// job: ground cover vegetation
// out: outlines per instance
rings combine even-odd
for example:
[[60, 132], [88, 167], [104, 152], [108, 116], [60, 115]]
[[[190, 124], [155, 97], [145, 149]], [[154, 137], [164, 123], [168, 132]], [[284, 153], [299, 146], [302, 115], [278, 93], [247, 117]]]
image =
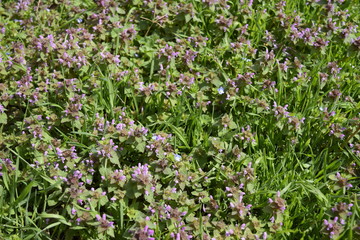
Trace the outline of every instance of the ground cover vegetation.
[[205, 240], [242, 239], [360, 239], [359, 178], [360, 155], [359, 114], [360, 75], [359, 70], [360, 44], [359, 21], [360, 3], [356, 0], [293, 0], [289, 1], [245, 0], [97, 0], [31, 0], [3, 1], [0, 7], [0, 239], [137, 239], [142, 240], [165, 239], [200, 239]]

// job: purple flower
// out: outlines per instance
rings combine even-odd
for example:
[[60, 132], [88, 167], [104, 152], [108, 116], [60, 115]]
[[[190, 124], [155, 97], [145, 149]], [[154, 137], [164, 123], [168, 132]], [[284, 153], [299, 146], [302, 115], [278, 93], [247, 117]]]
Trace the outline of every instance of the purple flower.
[[140, 162], [137, 167], [133, 167], [134, 171], [132, 175], [131, 173], [132, 179], [136, 182], [137, 182], [141, 183], [145, 185], [150, 184], [152, 180], [152, 176], [150, 172], [147, 164], [143, 165]]
[[278, 106], [276, 102], [275, 101], [273, 105], [274, 109], [273, 107], [274, 115], [277, 116], [284, 116], [286, 117], [290, 114], [288, 113], [290, 112], [286, 111], [288, 107], [288, 105], [286, 105], [283, 107], [279, 105]]
[[75, 215], [77, 211], [75, 210], [77, 209], [72, 208], [71, 210], [71, 214], [74, 215]]
[[16, 3], [15, 8], [18, 12], [19, 11], [23, 10], [26, 11], [31, 3], [31, 1], [29, 0], [20, 0]]
[[263, 89], [270, 89], [274, 88], [276, 91], [275, 84], [276, 86], [276, 82], [275, 81], [271, 81], [267, 79], [265, 81], [264, 79], [263, 85]]
[[192, 63], [195, 59], [197, 55], [197, 52], [190, 50], [186, 50], [186, 52], [183, 58], [184, 58], [185, 62], [188, 64]]
[[226, 231], [225, 235], [228, 237], [234, 234], [234, 230], [232, 229], [228, 229], [230, 230]]
[[0, 112], [3, 113], [4, 113], [5, 109], [6, 110], [3, 105], [0, 104]]
[[248, 73], [250, 72], [243, 74], [239, 74], [237, 75], [237, 79], [242, 83], [246, 85], [251, 85], [252, 83], [251, 79], [252, 79], [255, 77], [255, 73]]
[[338, 217], [335, 217], [334, 220], [328, 220], [324, 219], [322, 232], [326, 235], [327, 235], [331, 238], [334, 238], [340, 234], [343, 230], [343, 226], [341, 226], [345, 224], [345, 222], [341, 220], [339, 221], [341, 222], [337, 221], [340, 219]]
[[294, 116], [288, 116], [288, 123], [292, 125], [295, 129], [299, 129], [300, 127], [300, 123], [304, 123], [305, 118], [300, 119]]
[[335, 76], [341, 72], [339, 71], [343, 68], [338, 67], [338, 64], [335, 62], [330, 62], [328, 63], [328, 67], [330, 71], [330, 73], [334, 76]]
[[264, 54], [265, 61], [267, 61], [271, 60], [275, 58], [275, 55], [272, 49], [269, 53], [268, 49], [265, 50], [265, 56]]
[[343, 94], [339, 91], [341, 90], [335, 89], [331, 91], [330, 91], [328, 95], [330, 95], [328, 96], [335, 99], [338, 98]]
[[99, 223], [100, 221], [100, 225], [98, 226], [102, 229], [99, 231], [105, 231], [111, 227], [114, 228], [114, 222], [108, 221], [106, 218], [106, 214], [103, 214], [101, 218], [100, 215], [96, 215], [96, 218]]
[[180, 52], [175, 52], [173, 47], [167, 44], [166, 45], [165, 47], [160, 49], [159, 51], [158, 58], [161, 58], [163, 56], [167, 57], [168, 62], [169, 61], [173, 58], [174, 58], [178, 57], [179, 53]]
[[266, 240], [268, 235], [267, 236], [267, 232], [264, 232], [263, 235], [263, 239]]
[[0, 162], [0, 166], [2, 167], [1, 163], [3, 163], [8, 171], [11, 172], [15, 170], [16, 168], [13, 164], [13, 162], [8, 158], [4, 159], [1, 159]]
[[154, 236], [153, 238], [152, 236], [153, 236], [155, 232], [146, 225], [143, 229], [138, 230], [135, 234], [135, 238], [137, 239], [150, 240], [155, 240]]
[[288, 67], [289, 63], [288, 59], [285, 59], [284, 63], [279, 63], [279, 66], [282, 71], [287, 72], [289, 65]]
[[245, 128], [242, 128], [241, 132], [240, 136], [239, 134], [241, 140], [245, 140], [249, 142], [253, 142], [253, 143], [255, 142], [254, 135], [256, 134], [251, 132], [251, 128], [248, 124], [245, 131]]
[[117, 63], [117, 65], [121, 62], [119, 58], [121, 56], [117, 55], [113, 57], [112, 60], [116, 65]]
[[273, 199], [269, 198], [268, 201], [270, 205], [270, 206], [273, 210], [275, 212], [279, 211], [283, 213], [284, 212], [286, 208], [286, 204], [285, 200], [280, 197], [280, 192], [278, 191], [275, 198]]
[[337, 172], [336, 175], [337, 180], [337, 184], [341, 187], [352, 188], [353, 186], [352, 184], [348, 183], [348, 179], [344, 177], [343, 178], [339, 172]]
[[228, 19], [221, 15], [218, 19], [215, 20], [215, 22], [220, 26], [220, 30], [221, 28], [225, 33], [227, 29], [231, 26], [233, 21], [232, 19]]

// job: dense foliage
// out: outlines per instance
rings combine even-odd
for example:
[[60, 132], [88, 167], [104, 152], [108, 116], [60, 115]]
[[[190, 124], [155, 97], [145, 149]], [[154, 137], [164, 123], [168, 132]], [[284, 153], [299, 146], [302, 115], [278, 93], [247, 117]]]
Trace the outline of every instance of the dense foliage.
[[358, 31], [360, 4], [357, 0], [293, 0], [289, 1], [249, 0], [20, 0], [0, 2], [0, 239], [137, 239], [142, 240], [165, 239], [185, 240], [190, 239], [214, 240], [229, 239], [360, 239], [359, 183], [360, 165], [360, 70], [360, 35]]

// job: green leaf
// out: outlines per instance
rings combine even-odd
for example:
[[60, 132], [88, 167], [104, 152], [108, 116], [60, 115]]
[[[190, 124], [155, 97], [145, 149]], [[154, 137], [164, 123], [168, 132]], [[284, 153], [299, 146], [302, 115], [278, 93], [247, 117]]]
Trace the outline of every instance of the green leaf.
[[223, 83], [219, 78], [215, 78], [211, 81], [216, 87], [220, 87]]
[[49, 229], [57, 226], [61, 224], [61, 222], [57, 222], [53, 223], [49, 225], [43, 229], [41, 231], [37, 232], [36, 236], [45, 231]]
[[111, 155], [110, 159], [111, 163], [116, 164], [114, 165], [120, 166], [119, 158], [117, 152], [116, 153], [113, 149], [110, 153]]
[[79, 230], [86, 229], [86, 227], [78, 226], [72, 226], [74, 227], [70, 227], [70, 229], [75, 230]]
[[33, 181], [29, 183], [21, 193], [20, 195], [12, 205], [16, 207], [18, 207], [19, 202], [23, 200], [24, 200], [24, 199], [29, 193], [31, 189], [36, 183], [36, 181]]
[[81, 129], [82, 128], [82, 124], [81, 124], [80, 120], [76, 120], [74, 121], [73, 122], [73, 126], [77, 129]]
[[139, 152], [144, 153], [146, 144], [145, 142], [140, 142], [142, 143], [137, 143], [137, 144], [136, 148]]
[[106, 232], [108, 235], [114, 238], [115, 238], [114, 229], [113, 228], [109, 228]]
[[70, 224], [68, 221], [61, 219], [58, 221], [68, 226], [71, 226], [71, 222]]
[[119, 7], [116, 8], [116, 9], [118, 13], [122, 15], [126, 13], [125, 10]]
[[7, 115], [5, 113], [1, 113], [0, 116], [0, 123], [3, 124], [7, 124]]
[[46, 219], [46, 218], [50, 218], [55, 219], [64, 220], [66, 221], [65, 217], [62, 216], [58, 214], [40, 213], [42, 214], [39, 214], [39, 217]]
[[64, 117], [65, 118], [61, 118], [61, 123], [71, 122], [71, 119]]
[[49, 206], [55, 206], [56, 205], [58, 201], [52, 200], [48, 200], [47, 203]]
[[167, 126], [169, 126], [175, 134], [184, 144], [187, 148], [191, 148], [190, 147], [188, 144], [187, 140], [186, 140], [184, 131], [180, 131], [180, 129], [175, 126], [174, 125], [167, 122], [165, 122]]

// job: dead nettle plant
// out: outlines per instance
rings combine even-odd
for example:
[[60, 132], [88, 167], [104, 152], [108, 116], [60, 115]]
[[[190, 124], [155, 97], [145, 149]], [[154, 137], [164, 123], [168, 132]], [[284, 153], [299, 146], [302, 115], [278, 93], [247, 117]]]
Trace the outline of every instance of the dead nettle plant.
[[357, 1], [323, 0], [294, 1], [210, 0], [195, 1], [139, 0], [120, 1], [108, 0], [80, 1], [21, 0], [2, 2], [0, 9], [0, 239], [204, 239], [301, 239], [311, 236], [315, 239], [359, 239], [359, 175], [360, 139], [359, 128], [360, 97], [358, 11], [360, 6]]

